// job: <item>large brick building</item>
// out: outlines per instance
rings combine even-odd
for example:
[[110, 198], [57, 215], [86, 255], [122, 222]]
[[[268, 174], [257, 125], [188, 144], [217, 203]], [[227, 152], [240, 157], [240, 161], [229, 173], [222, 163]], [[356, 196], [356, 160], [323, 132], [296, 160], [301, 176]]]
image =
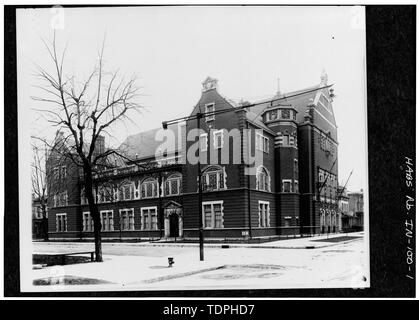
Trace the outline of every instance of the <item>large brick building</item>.
[[[203, 223], [205, 237], [222, 238], [274, 237], [305, 233], [338, 232], [337, 180], [337, 129], [332, 106], [333, 91], [327, 84], [327, 74], [322, 74], [320, 84], [301, 90], [284, 94], [279, 92], [270, 99], [256, 102], [234, 102], [219, 94], [217, 80], [208, 77], [203, 83], [202, 95], [190, 114], [205, 113], [199, 124], [201, 130], [195, 139], [188, 136], [197, 128], [197, 120], [186, 121], [177, 125], [169, 125], [167, 131], [173, 138], [164, 146], [159, 138], [165, 133], [157, 129], [130, 136], [118, 149], [125, 157], [116, 159], [113, 168], [102, 171], [95, 176], [96, 196], [102, 223], [102, 234], [104, 238], [127, 239], [177, 237], [194, 238], [198, 237], [199, 218]], [[83, 195], [83, 177], [70, 161], [59, 161], [52, 150], [47, 161], [47, 169], [55, 177], [49, 189], [49, 239], [93, 239], [93, 224], [87, 203]], [[202, 217], [199, 217], [198, 176], [199, 165], [202, 173]], [[98, 152], [105, 149], [105, 142], [102, 138], [97, 145]], [[192, 154], [199, 155], [199, 163], [190, 160]], [[250, 159], [258, 159], [257, 165], [249, 165]], [[63, 139], [57, 135], [57, 145]], [[61, 148], [65, 148], [65, 143], [61, 142]]]

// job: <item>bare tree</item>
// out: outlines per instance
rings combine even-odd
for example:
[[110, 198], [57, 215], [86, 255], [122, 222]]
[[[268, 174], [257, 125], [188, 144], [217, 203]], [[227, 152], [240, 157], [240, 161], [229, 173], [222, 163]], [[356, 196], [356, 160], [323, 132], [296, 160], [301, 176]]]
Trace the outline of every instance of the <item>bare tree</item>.
[[47, 121], [63, 133], [62, 138], [65, 142], [65, 155], [83, 172], [84, 182], [84, 190], [94, 224], [95, 251], [96, 261], [102, 262], [101, 235], [101, 221], [97, 205], [94, 196], [94, 176], [102, 167], [106, 166], [107, 158], [117, 151], [105, 148], [97, 143], [106, 135], [110, 136], [109, 131], [117, 122], [129, 120], [130, 112], [139, 111], [142, 107], [136, 101], [139, 95], [135, 75], [127, 80], [116, 72], [109, 72], [104, 70], [104, 40], [98, 56], [98, 63], [84, 81], [78, 82], [74, 75], [68, 76], [64, 70], [65, 48], [59, 56], [57, 50], [55, 33], [51, 44], [44, 43], [52, 63], [53, 71], [49, 72], [40, 66], [36, 75], [44, 84], [38, 88], [45, 94], [31, 98], [51, 108], [36, 109], [43, 113]]
[[35, 145], [32, 146], [33, 151], [32, 172], [31, 181], [32, 179], [32, 191], [35, 197], [35, 198], [39, 200], [41, 210], [42, 218], [42, 229], [44, 240], [48, 240], [48, 232], [47, 209], [47, 203], [48, 199], [47, 188], [49, 183], [48, 181], [49, 177], [46, 171], [45, 154], [42, 149]]

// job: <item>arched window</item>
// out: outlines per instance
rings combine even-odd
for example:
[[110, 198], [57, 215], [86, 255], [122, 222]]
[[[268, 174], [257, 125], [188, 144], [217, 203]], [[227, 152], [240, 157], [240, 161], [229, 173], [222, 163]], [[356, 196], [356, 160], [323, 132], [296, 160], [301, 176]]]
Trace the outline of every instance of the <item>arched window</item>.
[[133, 183], [129, 181], [126, 181], [121, 184], [119, 198], [121, 201], [125, 201], [130, 200], [134, 198], [133, 191]]
[[226, 177], [225, 173], [224, 168], [223, 168], [219, 166], [210, 166], [203, 171], [202, 176], [202, 187], [203, 191], [211, 191], [215, 190], [226, 189], [226, 180], [225, 182]]
[[150, 198], [157, 197], [158, 195], [158, 183], [156, 179], [152, 178], [148, 178], [144, 180], [143, 181], [141, 185], [141, 198]]
[[181, 174], [172, 174], [165, 180], [164, 189], [164, 194], [167, 196], [175, 195], [179, 195], [181, 191]]
[[261, 166], [260, 166], [257, 171], [256, 180], [256, 188], [257, 190], [266, 191], [270, 191], [270, 176], [268, 171], [265, 167]]
[[107, 183], [105, 183], [99, 187], [98, 194], [98, 203], [105, 203], [112, 202], [113, 200], [113, 189], [111, 185]]

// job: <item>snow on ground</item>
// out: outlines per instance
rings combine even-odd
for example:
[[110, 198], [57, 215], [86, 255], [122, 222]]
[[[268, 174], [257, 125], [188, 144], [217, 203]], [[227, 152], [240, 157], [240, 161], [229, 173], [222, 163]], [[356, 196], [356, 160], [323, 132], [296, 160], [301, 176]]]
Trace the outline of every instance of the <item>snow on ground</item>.
[[[187, 246], [157, 246], [135, 243], [103, 243], [104, 263], [88, 263], [48, 267], [32, 271], [32, 279], [55, 278], [68, 276], [103, 280], [112, 283], [104, 285], [75, 285], [33, 286], [34, 291], [65, 290], [75, 291], [86, 290], [171, 290], [194, 289], [293, 288], [301, 287], [308, 288], [331, 287], [365, 287], [369, 283], [364, 242], [362, 238], [348, 242], [337, 243], [317, 242], [326, 246], [313, 249], [302, 249], [308, 244], [313, 245], [315, 238], [281, 240], [281, 247], [273, 248], [232, 247], [227, 249], [212, 247], [205, 247], [205, 261], [199, 261], [199, 251], [197, 245]], [[35, 243], [34, 252], [64, 252], [93, 250], [93, 243]], [[174, 258], [175, 263], [172, 268], [168, 267], [168, 256]], [[289, 249], [282, 248], [286, 243], [288, 241]], [[296, 241], [300, 249], [293, 249], [290, 247], [296, 247]]]

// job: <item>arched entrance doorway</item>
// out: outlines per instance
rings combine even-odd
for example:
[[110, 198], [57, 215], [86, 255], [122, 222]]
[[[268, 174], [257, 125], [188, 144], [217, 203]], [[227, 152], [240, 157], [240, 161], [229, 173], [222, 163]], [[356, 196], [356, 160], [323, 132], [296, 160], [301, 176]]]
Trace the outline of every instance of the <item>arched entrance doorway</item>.
[[182, 207], [180, 204], [173, 201], [170, 201], [164, 208], [164, 222], [165, 236], [166, 238], [171, 237], [183, 237], [183, 226]]
[[169, 237], [179, 237], [179, 218], [178, 214], [173, 212], [169, 216]]

